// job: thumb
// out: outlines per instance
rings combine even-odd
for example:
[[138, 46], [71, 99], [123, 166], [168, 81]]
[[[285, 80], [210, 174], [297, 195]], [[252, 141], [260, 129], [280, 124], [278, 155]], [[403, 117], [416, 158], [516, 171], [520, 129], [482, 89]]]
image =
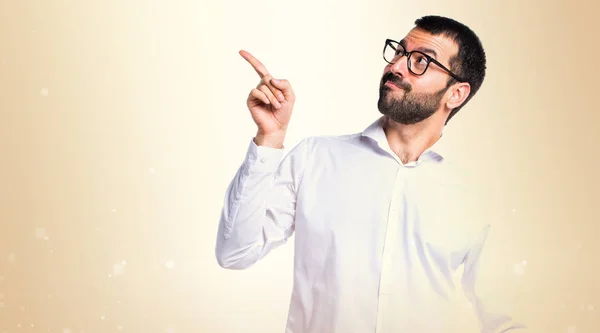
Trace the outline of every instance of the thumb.
[[284, 96], [287, 101], [292, 101], [296, 98], [289, 82], [289, 81], [282, 79], [271, 79], [270, 81], [273, 86], [278, 89], [281, 90]]

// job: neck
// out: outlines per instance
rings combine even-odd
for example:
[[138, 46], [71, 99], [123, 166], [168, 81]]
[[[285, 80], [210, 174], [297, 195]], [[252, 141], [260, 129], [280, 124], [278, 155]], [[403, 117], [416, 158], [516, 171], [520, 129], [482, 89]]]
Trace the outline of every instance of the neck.
[[407, 125], [398, 123], [386, 116], [384, 117], [383, 128], [389, 145], [391, 149], [400, 159], [404, 164], [411, 162], [417, 161], [421, 154], [439, 140], [442, 133], [443, 125], [439, 127], [439, 121], [435, 115], [419, 123]]

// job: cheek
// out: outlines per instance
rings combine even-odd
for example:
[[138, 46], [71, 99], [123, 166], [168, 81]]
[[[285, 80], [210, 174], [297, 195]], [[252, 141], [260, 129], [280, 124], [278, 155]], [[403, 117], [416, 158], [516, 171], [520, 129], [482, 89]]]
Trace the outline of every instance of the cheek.
[[425, 93], [429, 94], [438, 92], [446, 86], [446, 81], [440, 78], [428, 77], [423, 77], [416, 80], [415, 79], [412, 83], [414, 91]]

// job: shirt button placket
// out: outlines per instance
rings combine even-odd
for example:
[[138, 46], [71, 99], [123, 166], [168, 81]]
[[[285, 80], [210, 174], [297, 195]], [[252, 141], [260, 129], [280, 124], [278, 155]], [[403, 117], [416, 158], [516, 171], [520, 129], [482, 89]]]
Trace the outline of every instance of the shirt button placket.
[[395, 253], [394, 249], [398, 247], [398, 233], [400, 229], [402, 220], [403, 202], [402, 198], [404, 189], [405, 177], [404, 173], [407, 171], [401, 165], [397, 172], [388, 215], [382, 259], [381, 273], [378, 305], [376, 333], [388, 333], [384, 331], [384, 322], [389, 321], [388, 317], [393, 318], [394, 314], [389, 307], [390, 301], [390, 297], [393, 297], [392, 292], [392, 288], [394, 288], [394, 272], [396, 268], [394, 264], [394, 259]]

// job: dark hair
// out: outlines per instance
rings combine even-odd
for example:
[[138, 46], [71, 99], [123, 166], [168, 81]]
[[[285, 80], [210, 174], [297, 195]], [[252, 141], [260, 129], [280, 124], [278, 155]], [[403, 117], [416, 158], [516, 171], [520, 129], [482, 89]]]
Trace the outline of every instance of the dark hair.
[[[431, 15], [422, 17], [415, 21], [416, 27], [425, 31], [433, 35], [442, 35], [450, 39], [458, 45], [458, 52], [456, 56], [452, 57], [449, 62], [450, 68], [457, 75], [467, 81], [471, 85], [470, 94], [462, 104], [452, 110], [446, 121], [446, 124], [475, 94], [479, 89], [483, 82], [486, 70], [486, 59], [485, 52], [479, 38], [470, 28], [463, 24], [452, 19], [444, 17]], [[451, 78], [448, 82], [448, 86], [454, 83], [455, 79]]]

